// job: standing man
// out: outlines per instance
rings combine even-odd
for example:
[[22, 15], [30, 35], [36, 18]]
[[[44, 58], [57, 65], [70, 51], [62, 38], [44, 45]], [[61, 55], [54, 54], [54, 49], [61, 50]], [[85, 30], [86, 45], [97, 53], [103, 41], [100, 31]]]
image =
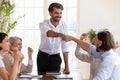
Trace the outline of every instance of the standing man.
[[66, 31], [65, 30], [66, 26], [67, 27], [65, 23], [61, 20], [63, 7], [60, 3], [54, 3], [50, 4], [50, 5], [48, 9], [50, 17], [50, 19], [43, 21], [45, 22], [40, 23], [41, 39], [41, 43], [39, 49], [39, 51], [37, 57], [37, 64], [38, 74], [45, 74], [47, 72], [60, 72], [61, 66], [60, 68], [62, 60], [61, 59], [60, 54], [61, 50], [62, 50], [65, 66], [64, 71], [63, 69], [63, 73], [68, 74], [70, 73], [69, 69], [68, 60], [68, 52], [69, 52], [67, 44], [65, 41], [62, 41], [61, 37], [63, 37]]

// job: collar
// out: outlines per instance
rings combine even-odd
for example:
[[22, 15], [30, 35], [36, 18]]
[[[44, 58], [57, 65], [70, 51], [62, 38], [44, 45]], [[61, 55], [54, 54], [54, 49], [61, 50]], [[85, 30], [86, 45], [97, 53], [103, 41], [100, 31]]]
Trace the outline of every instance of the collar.
[[61, 22], [61, 20], [60, 20], [58, 25], [56, 27], [51, 23], [50, 18], [48, 22], [51, 27], [55, 28], [59, 26]]
[[113, 53], [113, 50], [111, 49], [106, 51], [100, 56], [102, 56], [101, 59], [102, 59], [112, 53]]

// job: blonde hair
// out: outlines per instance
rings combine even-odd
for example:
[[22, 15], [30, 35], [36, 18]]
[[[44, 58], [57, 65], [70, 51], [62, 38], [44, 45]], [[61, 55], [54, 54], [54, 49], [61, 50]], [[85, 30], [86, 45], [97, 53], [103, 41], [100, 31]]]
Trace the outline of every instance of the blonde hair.
[[11, 45], [13, 45], [15, 41], [19, 40], [23, 41], [22, 40], [21, 38], [16, 36], [13, 36], [9, 38], [9, 41]]

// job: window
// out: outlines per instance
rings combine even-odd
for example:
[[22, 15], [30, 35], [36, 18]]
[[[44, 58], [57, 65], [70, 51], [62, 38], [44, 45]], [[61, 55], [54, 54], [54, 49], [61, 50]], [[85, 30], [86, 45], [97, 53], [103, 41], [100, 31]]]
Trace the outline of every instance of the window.
[[[18, 21], [18, 25], [15, 28], [11, 33], [10, 35], [18, 36], [22, 38], [23, 40], [23, 47], [22, 52], [24, 53], [25, 57], [24, 62], [26, 63], [28, 59], [27, 58], [27, 47], [29, 46], [33, 48], [34, 50], [33, 56], [34, 64], [34, 69], [38, 69], [36, 67], [36, 58], [38, 50], [40, 43], [40, 36], [39, 23], [43, 21], [44, 19], [48, 19], [49, 17], [49, 15], [47, 9], [50, 3], [54, 2], [58, 2], [62, 4], [63, 4], [64, 7], [62, 19], [67, 23], [68, 27], [68, 34], [75, 36], [77, 35], [77, 27], [78, 23], [77, 18], [79, 18], [75, 15], [77, 15], [77, 9], [78, 11], [77, 5], [79, 0], [61, 0], [63, 1], [59, 0], [14, 0], [15, 3], [17, 7], [16, 8], [15, 13], [13, 17], [14, 18], [15, 18], [20, 15], [21, 15], [21, 16], [25, 14], [25, 17], [24, 17]], [[74, 42], [70, 42], [70, 48], [69, 63], [71, 68], [78, 68], [78, 65], [77, 60], [74, 54], [76, 45]], [[63, 62], [64, 64], [64, 61]], [[63, 67], [63, 64], [62, 65]]]

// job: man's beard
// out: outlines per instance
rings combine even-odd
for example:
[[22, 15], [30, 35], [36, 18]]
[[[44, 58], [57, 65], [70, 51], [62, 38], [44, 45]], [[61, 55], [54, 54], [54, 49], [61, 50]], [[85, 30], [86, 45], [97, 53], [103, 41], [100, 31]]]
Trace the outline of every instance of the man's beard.
[[[54, 18], [53, 19], [54, 22], [59, 22], [60, 21], [61, 17], [56, 17]], [[60, 19], [58, 19], [56, 18], [60, 18]]]

